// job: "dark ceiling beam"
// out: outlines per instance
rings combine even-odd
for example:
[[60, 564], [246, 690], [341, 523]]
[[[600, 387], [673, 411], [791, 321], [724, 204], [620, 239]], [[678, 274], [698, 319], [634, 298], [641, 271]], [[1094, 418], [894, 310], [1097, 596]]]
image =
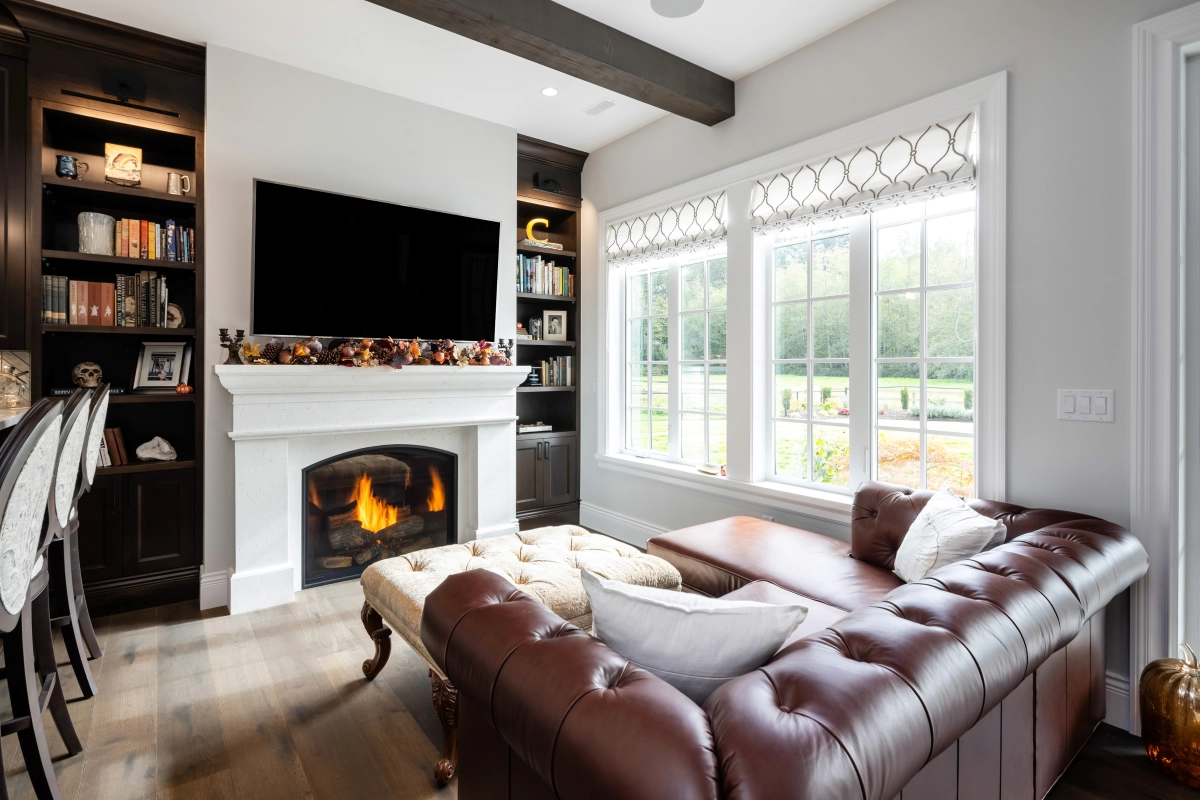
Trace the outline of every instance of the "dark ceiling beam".
[[734, 82], [550, 0], [369, 0], [378, 5], [548, 67], [675, 114], [710, 126], [734, 116]]

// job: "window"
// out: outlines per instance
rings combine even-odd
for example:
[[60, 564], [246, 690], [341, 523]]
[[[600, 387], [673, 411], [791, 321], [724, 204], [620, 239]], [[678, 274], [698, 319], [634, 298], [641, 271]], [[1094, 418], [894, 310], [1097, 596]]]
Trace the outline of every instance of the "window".
[[680, 268], [680, 355], [681, 397], [680, 401], [681, 461], [692, 464], [724, 464], [726, 460], [726, 414], [727, 410], [726, 359], [726, 313], [727, 259], [720, 257], [683, 264]]
[[632, 271], [627, 280], [626, 301], [628, 321], [627, 347], [628, 385], [627, 448], [636, 452], [668, 454], [669, 375], [668, 272], [665, 264], [657, 264], [654, 268]]
[[873, 214], [876, 365], [875, 399], [878, 415], [875, 461], [877, 479], [915, 487], [937, 489], [948, 486], [960, 495], [974, 496], [975, 472], [975, 333], [976, 223], [974, 191]]
[[775, 476], [796, 481], [850, 486], [850, 237], [848, 224], [822, 226], [807, 226], [801, 231], [776, 234], [770, 252], [771, 263], [773, 440]]

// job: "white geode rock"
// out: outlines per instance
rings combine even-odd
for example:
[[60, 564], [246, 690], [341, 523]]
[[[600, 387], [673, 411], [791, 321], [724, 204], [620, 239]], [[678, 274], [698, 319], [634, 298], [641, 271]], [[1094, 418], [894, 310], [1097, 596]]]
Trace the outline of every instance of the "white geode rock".
[[136, 456], [142, 460], [150, 460], [169, 461], [176, 460], [177, 454], [175, 450], [167, 441], [157, 436], [149, 441], [139, 446], [136, 450]]

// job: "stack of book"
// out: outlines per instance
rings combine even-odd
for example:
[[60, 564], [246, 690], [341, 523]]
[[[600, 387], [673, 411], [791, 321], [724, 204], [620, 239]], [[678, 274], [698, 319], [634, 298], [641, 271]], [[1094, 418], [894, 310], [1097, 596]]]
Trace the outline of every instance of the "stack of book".
[[142, 271], [135, 275], [116, 275], [114, 283], [70, 280], [64, 276], [43, 275], [43, 303], [42, 322], [50, 324], [135, 327], [166, 327], [168, 299], [166, 279], [153, 271]]
[[122, 433], [120, 428], [105, 428], [101, 449], [100, 460], [101, 466], [120, 466], [130, 463], [128, 457]]
[[574, 277], [567, 267], [557, 267], [553, 261], [543, 261], [541, 256], [530, 257], [518, 254], [517, 265], [517, 292], [570, 297], [574, 297]]
[[518, 321], [516, 325], [515, 339], [529, 340], [533, 338], [526, 328], [524, 323]]
[[154, 260], [177, 261], [187, 263], [195, 263], [194, 229], [186, 228], [169, 219], [162, 224], [144, 220], [122, 219], [117, 221], [115, 231], [114, 252], [115, 256]]
[[573, 386], [573, 356], [560, 356], [540, 363], [540, 385], [545, 386]]

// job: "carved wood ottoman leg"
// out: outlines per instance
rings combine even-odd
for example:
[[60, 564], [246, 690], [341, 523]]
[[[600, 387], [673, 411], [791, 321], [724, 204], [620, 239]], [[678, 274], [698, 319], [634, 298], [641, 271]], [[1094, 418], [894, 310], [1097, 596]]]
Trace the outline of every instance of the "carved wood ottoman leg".
[[384, 623], [381, 616], [368, 602], [364, 602], [361, 612], [361, 617], [364, 627], [375, 643], [375, 654], [373, 658], [365, 661], [362, 666], [363, 673], [368, 680], [373, 679], [382, 669], [387, 662], [390, 655], [391, 645], [390, 638], [392, 631]]
[[430, 668], [429, 673], [431, 679], [433, 700], [435, 709], [443, 728], [443, 740], [440, 759], [435, 766], [434, 775], [437, 786], [445, 786], [451, 779], [456, 771], [458, 755], [457, 750], [457, 726], [458, 722], [457, 707], [458, 691], [449, 680], [442, 679]]

